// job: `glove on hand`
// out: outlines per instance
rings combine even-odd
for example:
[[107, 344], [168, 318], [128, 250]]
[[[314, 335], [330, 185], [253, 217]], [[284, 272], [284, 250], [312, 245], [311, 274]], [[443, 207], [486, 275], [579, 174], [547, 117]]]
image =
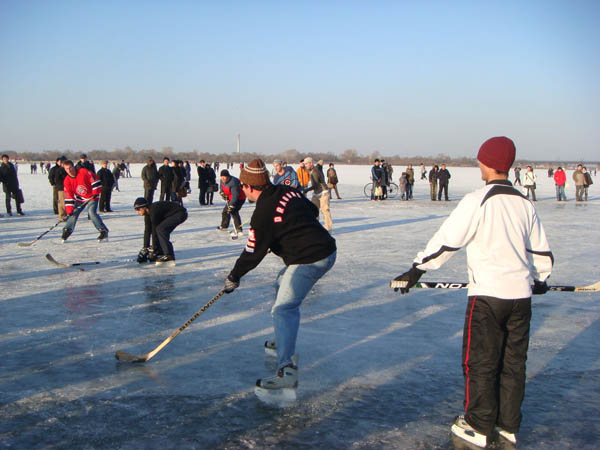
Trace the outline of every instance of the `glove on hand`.
[[407, 283], [405, 287], [401, 288], [393, 288], [396, 293], [399, 289], [402, 294], [408, 293], [410, 288], [416, 284], [420, 278], [426, 271], [421, 270], [413, 266], [410, 270], [395, 278], [394, 281], [406, 281]]
[[229, 277], [225, 280], [224, 289], [223, 287], [224, 292], [228, 294], [232, 292], [238, 287], [239, 287], [239, 281], [234, 281], [229, 278], [231, 277]]
[[227, 195], [225, 193], [221, 192], [220, 194], [223, 200], [225, 200], [227, 202], [229, 199]]
[[142, 263], [148, 262], [149, 249], [147, 248], [142, 248], [138, 254], [137, 259], [137, 263], [141, 264]]
[[534, 281], [534, 285], [532, 291], [533, 295], [541, 295], [546, 293], [549, 289], [549, 288], [546, 282], [542, 282], [535, 280]]

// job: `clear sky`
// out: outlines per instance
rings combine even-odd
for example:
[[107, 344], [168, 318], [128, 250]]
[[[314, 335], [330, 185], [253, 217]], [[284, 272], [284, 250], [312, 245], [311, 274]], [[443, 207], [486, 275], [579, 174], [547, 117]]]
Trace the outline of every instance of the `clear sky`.
[[516, 140], [518, 156], [535, 159], [600, 159], [600, 1], [352, 1], [172, 1], [66, 1], [0, 0], [0, 149], [21, 151], [114, 149], [129, 146], [135, 149], [173, 147], [177, 151], [234, 152], [237, 132], [241, 134], [242, 151], [276, 153], [293, 147], [301, 152], [340, 152], [352, 148], [363, 154], [473, 156], [484, 139], [503, 134]]

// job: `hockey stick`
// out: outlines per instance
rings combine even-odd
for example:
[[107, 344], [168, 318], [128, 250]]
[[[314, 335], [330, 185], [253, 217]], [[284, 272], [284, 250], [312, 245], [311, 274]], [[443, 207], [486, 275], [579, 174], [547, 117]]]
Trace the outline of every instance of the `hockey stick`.
[[22, 247], [27, 247], [31, 246], [56, 227], [61, 223], [67, 221], [70, 216], [76, 211], [83, 209], [83, 207], [90, 201], [88, 200], [81, 205], [75, 209], [75, 211], [68, 216], [60, 220], [54, 225], [30, 242], [21, 242], [17, 243], [17, 246]]
[[[600, 292], [600, 281], [599, 281], [591, 285], [585, 286], [554, 285], [548, 285], [549, 291], [586, 292]], [[441, 289], [463, 289], [468, 288], [469, 283], [441, 282], [437, 282], [417, 282], [413, 288], [421, 288], [430, 289], [434, 288]], [[390, 288], [402, 288], [406, 286], [407, 282], [405, 281], [390, 281]]]
[[149, 353], [136, 355], [121, 351], [120, 350], [115, 353], [115, 358], [120, 361], [131, 362], [147, 362], [160, 351], [195, 320], [199, 316], [215, 302], [219, 298], [226, 292], [221, 290], [206, 304], [166, 339], [157, 347]]
[[135, 261], [132, 259], [117, 260], [101, 261], [86, 262], [76, 263], [60, 263], [54, 259], [51, 254], [46, 254], [45, 256], [48, 261], [54, 264], [59, 267], [64, 268], [79, 266], [96, 265], [102, 264], [117, 263], [123, 263]]
[[[238, 231], [234, 223], [234, 230], [230, 236], [232, 240], [237, 240], [239, 237], [237, 233], [238, 233]], [[248, 219], [240, 224], [240, 228], [243, 228], [243, 226], [250, 222], [251, 218]], [[234, 233], [236, 234], [233, 234]]]

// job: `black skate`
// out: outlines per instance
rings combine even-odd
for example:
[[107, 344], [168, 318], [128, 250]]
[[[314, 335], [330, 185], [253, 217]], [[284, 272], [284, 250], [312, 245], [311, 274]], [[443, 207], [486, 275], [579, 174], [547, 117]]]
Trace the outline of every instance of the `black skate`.
[[100, 233], [97, 238], [98, 242], [107, 241], [108, 241], [108, 230], [100, 230]]
[[65, 227], [62, 232], [62, 242], [64, 243], [69, 237], [72, 233], [72, 230], [69, 229]]

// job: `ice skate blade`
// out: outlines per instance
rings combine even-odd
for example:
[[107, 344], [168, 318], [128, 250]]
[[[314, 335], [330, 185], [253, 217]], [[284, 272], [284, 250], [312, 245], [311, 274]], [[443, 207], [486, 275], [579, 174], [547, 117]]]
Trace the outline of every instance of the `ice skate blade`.
[[261, 387], [255, 386], [255, 394], [260, 401], [271, 406], [282, 407], [289, 406], [295, 402], [297, 397], [296, 394], [296, 388], [267, 389]]
[[456, 436], [461, 439], [479, 448], [485, 448], [487, 444], [487, 439], [485, 435], [467, 430], [455, 424], [453, 424], [451, 428], [451, 432]]
[[177, 264], [176, 263], [175, 261], [170, 261], [164, 262], [156, 261], [155, 264], [155, 266], [168, 267], [173, 267]]

